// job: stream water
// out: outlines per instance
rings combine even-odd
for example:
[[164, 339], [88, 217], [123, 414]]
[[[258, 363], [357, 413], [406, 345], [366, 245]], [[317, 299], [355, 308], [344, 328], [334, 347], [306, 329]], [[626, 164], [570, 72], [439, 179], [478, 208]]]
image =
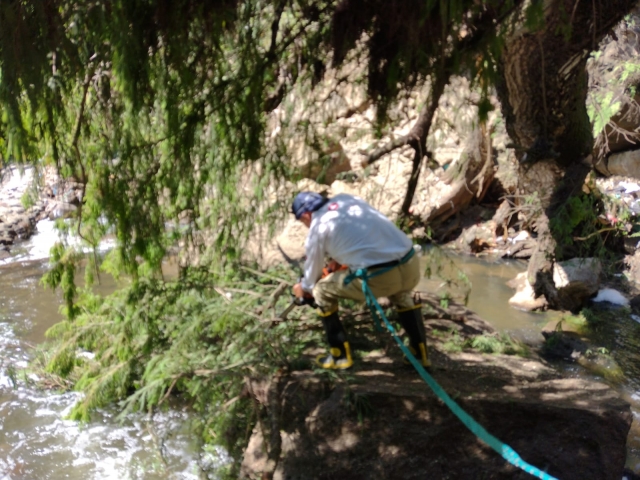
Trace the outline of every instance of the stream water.
[[[66, 420], [65, 415], [77, 399], [76, 393], [59, 394], [39, 391], [20, 382], [14, 387], [12, 369], [24, 367], [29, 360], [33, 346], [44, 341], [46, 330], [61, 319], [58, 309], [61, 302], [59, 296], [40, 285], [39, 281], [47, 266], [46, 255], [56, 236], [48, 222], [39, 222], [39, 233], [13, 252], [13, 257], [0, 263], [0, 480], [43, 479], [202, 479], [202, 465], [226, 461], [223, 451], [201, 456], [197, 442], [189, 434], [190, 412], [180, 404], [151, 418], [143, 415], [131, 415], [124, 422], [116, 421], [117, 408], [100, 411], [90, 423], [82, 425]], [[473, 285], [468, 306], [500, 330], [506, 331], [530, 344], [541, 342], [540, 327], [549, 321], [549, 315], [527, 313], [510, 308], [506, 302], [513, 292], [504, 283], [526, 268], [526, 263], [458, 257], [455, 264], [467, 274]], [[640, 356], [637, 352], [640, 344], [640, 323], [629, 321], [615, 325], [608, 347], [626, 374], [623, 382], [612, 386], [632, 405], [634, 422], [628, 438], [628, 468], [640, 474]], [[591, 376], [588, 371], [576, 365], [563, 365], [568, 375]], [[421, 288], [433, 291], [438, 285], [426, 280]], [[113, 285], [103, 284], [104, 292], [114, 289]]]
[[[544, 339], [541, 334], [542, 327], [552, 320], [560, 319], [561, 314], [557, 312], [534, 313], [517, 310], [510, 307], [507, 302], [514, 292], [505, 283], [527, 269], [527, 262], [486, 257], [453, 256], [454, 263], [471, 281], [472, 287], [467, 306], [471, 310], [477, 313], [499, 331], [506, 332], [530, 345], [540, 345]], [[595, 345], [605, 347], [614, 361], [619, 365], [625, 377], [621, 380], [607, 380], [576, 363], [558, 362], [554, 364], [555, 368], [562, 370], [566, 376], [588, 378], [609, 383], [631, 406], [633, 421], [627, 442], [627, 468], [640, 475], [640, 323], [621, 313], [611, 324], [603, 326], [591, 339]], [[424, 279], [419, 287], [423, 290], [438, 292], [441, 281]], [[617, 307], [611, 306], [615, 313]], [[457, 291], [453, 290], [454, 299]]]
[[[61, 301], [60, 297], [39, 283], [47, 267], [47, 253], [56, 236], [49, 221], [38, 223], [39, 233], [13, 251], [14, 256], [0, 264], [0, 480], [91, 479], [200, 479], [203, 462], [224, 462], [224, 454], [201, 456], [198, 443], [188, 431], [192, 415], [185, 406], [175, 405], [167, 411], [154, 414], [152, 419], [145, 415], [131, 415], [122, 421], [117, 419], [117, 407], [97, 412], [90, 423], [82, 424], [64, 419], [79, 396], [75, 393], [58, 394], [28, 387], [25, 381], [14, 382], [15, 378], [12, 372], [27, 365], [34, 346], [44, 341], [46, 330], [63, 318], [58, 312]], [[107, 282], [99, 287], [104, 293], [114, 290], [114, 285]]]

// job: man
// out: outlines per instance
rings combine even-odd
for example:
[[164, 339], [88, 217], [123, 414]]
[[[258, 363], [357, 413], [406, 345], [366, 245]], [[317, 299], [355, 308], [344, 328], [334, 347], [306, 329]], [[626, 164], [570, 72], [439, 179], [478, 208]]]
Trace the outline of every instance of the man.
[[[350, 273], [365, 267], [373, 275], [377, 269], [389, 269], [367, 281], [375, 297], [388, 297], [397, 309], [399, 321], [409, 338], [409, 348], [424, 367], [430, 366], [426, 345], [426, 338], [420, 305], [414, 304], [412, 291], [421, 278], [419, 260], [414, 253], [412, 241], [387, 218], [360, 198], [343, 193], [329, 199], [313, 192], [301, 192], [295, 198], [292, 205], [292, 212], [298, 220], [310, 229], [305, 243], [306, 257], [304, 278], [292, 288], [296, 297], [312, 294], [318, 307], [318, 314], [322, 321], [330, 349], [327, 356], [320, 355], [315, 361], [319, 366], [329, 369], [346, 369], [353, 365], [349, 343], [338, 315], [338, 301], [341, 297], [364, 302], [361, 282], [358, 278], [345, 285], [344, 280]], [[329, 257], [338, 263], [348, 267], [321, 278], [325, 257]]]

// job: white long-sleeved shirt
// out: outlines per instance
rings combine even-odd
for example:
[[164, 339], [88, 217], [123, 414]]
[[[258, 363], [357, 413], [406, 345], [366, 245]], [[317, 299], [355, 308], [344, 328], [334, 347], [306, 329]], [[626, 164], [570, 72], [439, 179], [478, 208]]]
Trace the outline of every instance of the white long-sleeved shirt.
[[313, 213], [309, 231], [305, 244], [306, 256], [304, 277], [301, 283], [304, 290], [310, 292], [321, 275], [325, 257], [329, 257], [343, 265], [347, 265], [351, 271], [401, 259], [412, 247], [412, 241], [385, 216], [360, 198], [346, 194], [339, 194], [332, 198], [321, 208]]

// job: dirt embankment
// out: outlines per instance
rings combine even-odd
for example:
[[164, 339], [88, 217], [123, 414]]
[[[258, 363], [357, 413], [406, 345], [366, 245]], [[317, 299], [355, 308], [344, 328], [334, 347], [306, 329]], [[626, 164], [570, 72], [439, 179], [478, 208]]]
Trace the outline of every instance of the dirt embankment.
[[[438, 479], [527, 479], [532, 477], [511, 465], [468, 430], [436, 396], [412, 368], [403, 365], [400, 350], [387, 332], [374, 335], [369, 317], [347, 317], [346, 323], [357, 358], [353, 370], [335, 375], [305, 370], [287, 372], [268, 380], [252, 379], [247, 388], [260, 407], [261, 419], [254, 431], [245, 454], [242, 470], [244, 478], [303, 479], [370, 479], [423, 478]], [[492, 434], [513, 448], [524, 460], [555, 477], [563, 480], [622, 479], [625, 460], [625, 444], [631, 421], [629, 406], [609, 386], [588, 380], [563, 378], [533, 352], [526, 356], [482, 354], [466, 350], [452, 353], [451, 344], [460, 344], [479, 335], [495, 336], [493, 328], [475, 315], [457, 304], [442, 310], [435, 298], [426, 296], [425, 315], [433, 377], [456, 402]]]

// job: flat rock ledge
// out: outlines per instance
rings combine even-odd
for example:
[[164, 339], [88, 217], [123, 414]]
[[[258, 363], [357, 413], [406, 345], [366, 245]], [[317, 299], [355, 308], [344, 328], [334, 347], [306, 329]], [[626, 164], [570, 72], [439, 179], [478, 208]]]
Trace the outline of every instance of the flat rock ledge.
[[[353, 343], [361, 347], [353, 370], [336, 376], [309, 371], [295, 371], [267, 379], [251, 379], [247, 385], [248, 391], [261, 407], [261, 420], [253, 432], [242, 463], [242, 478], [290, 480], [315, 479], [426, 479], [527, 479], [534, 478], [511, 465], [472, 434], [434, 394], [412, 369], [402, 365], [401, 352], [391, 340], [381, 349], [368, 349], [352, 330]], [[626, 438], [632, 421], [629, 405], [605, 384], [586, 379], [564, 378], [532, 353], [529, 358], [468, 352], [448, 353], [444, 349], [445, 332], [457, 331], [461, 337], [492, 332], [491, 327], [473, 314], [444, 314], [432, 310], [425, 323], [428, 331], [434, 378], [457, 403], [492, 434], [518, 452], [525, 461], [562, 480], [621, 479], [624, 471]]]

